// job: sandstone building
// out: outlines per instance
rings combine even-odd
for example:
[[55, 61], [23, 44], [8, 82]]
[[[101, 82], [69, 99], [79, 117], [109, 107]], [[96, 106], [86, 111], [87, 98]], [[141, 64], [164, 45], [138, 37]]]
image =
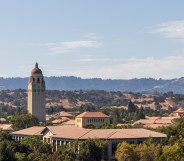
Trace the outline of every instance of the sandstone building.
[[35, 69], [34, 67], [31, 72], [31, 76], [29, 77], [28, 86], [28, 112], [33, 115], [36, 115], [38, 117], [39, 121], [45, 121], [46, 116], [45, 103], [45, 83], [43, 75], [41, 69], [39, 69], [38, 64], [37, 62], [35, 65]]
[[151, 137], [156, 141], [158, 141], [167, 137], [165, 134], [160, 133], [149, 130], [138, 128], [140, 129], [87, 129], [81, 128], [74, 126], [70, 126], [65, 125], [61, 126], [54, 126], [40, 127], [36, 126], [21, 130], [13, 132], [12, 131], [12, 136], [15, 141], [18, 141], [28, 136], [36, 136], [34, 135], [40, 136], [43, 140], [43, 141], [52, 145], [53, 149], [53, 151], [57, 151], [58, 147], [62, 145], [71, 144], [69, 143], [75, 140], [82, 141], [89, 139], [89, 138], [94, 139], [106, 140], [108, 143], [103, 160], [108, 161], [110, 161], [115, 160], [114, 153], [115, 155], [116, 146], [120, 143], [124, 141], [133, 144], [138, 144]]
[[84, 127], [88, 125], [100, 126], [101, 125], [106, 124], [110, 124], [110, 117], [100, 112], [83, 112], [83, 113], [77, 116], [76, 115], [75, 122], [75, 126], [80, 127]]

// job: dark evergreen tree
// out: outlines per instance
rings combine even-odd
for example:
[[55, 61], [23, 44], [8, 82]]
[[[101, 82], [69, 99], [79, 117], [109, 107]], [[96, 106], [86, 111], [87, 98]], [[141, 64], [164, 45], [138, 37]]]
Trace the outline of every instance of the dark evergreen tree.
[[136, 112], [137, 109], [133, 102], [130, 100], [128, 104], [128, 112]]

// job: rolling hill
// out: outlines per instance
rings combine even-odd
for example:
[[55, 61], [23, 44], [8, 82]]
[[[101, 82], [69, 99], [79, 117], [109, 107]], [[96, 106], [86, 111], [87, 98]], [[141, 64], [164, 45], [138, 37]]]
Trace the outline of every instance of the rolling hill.
[[[184, 94], [184, 78], [175, 79], [167, 80], [159, 79], [159, 80], [151, 78], [132, 79], [128, 80], [119, 79], [102, 79], [98, 78], [88, 79], [83, 79], [78, 77], [74, 77], [72, 76], [68, 77], [62, 76], [64, 77], [45, 77], [46, 86], [48, 90], [66, 90], [70, 91], [79, 90], [99, 90], [112, 91], [133, 92], [155, 93], [163, 93], [172, 91], [172, 92], [180, 94]], [[5, 90], [10, 89], [8, 90], [23, 89], [27, 89], [27, 86], [28, 78], [2, 78], [1, 76], [0, 81], [0, 89]]]

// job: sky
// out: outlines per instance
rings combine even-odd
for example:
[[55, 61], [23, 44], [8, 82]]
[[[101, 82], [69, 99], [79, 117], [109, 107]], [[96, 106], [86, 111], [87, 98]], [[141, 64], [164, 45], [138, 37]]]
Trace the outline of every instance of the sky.
[[138, 0], [49, 0], [33, 0], [29, 1], [17, 0], [12, 1], [8, 0], [4, 1], [0, 0], [0, 77], [28, 77], [37, 61], [45, 76], [75, 76], [85, 78], [122, 79], [142, 78], [169, 79], [183, 77], [184, 73], [184, 0]]

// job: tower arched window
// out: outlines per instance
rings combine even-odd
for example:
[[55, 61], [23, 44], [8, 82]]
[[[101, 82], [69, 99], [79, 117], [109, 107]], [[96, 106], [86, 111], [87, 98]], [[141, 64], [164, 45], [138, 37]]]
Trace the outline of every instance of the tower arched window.
[[40, 83], [40, 79], [38, 77], [37, 79], [37, 83]]

